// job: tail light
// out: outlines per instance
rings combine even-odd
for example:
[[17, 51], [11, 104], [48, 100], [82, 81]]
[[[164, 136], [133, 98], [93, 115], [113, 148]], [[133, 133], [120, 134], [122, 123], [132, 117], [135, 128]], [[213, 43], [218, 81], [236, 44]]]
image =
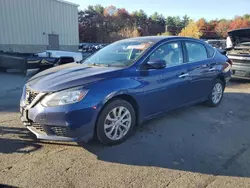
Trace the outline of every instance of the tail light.
[[232, 67], [233, 63], [231, 59], [228, 59], [227, 61]]

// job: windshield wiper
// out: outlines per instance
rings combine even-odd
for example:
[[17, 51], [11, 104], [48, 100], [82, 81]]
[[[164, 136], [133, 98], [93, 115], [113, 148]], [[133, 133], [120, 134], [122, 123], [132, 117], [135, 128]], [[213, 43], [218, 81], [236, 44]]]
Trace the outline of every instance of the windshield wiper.
[[110, 67], [110, 65], [108, 64], [94, 63], [89, 63], [86, 65], [92, 66], [105, 67]]

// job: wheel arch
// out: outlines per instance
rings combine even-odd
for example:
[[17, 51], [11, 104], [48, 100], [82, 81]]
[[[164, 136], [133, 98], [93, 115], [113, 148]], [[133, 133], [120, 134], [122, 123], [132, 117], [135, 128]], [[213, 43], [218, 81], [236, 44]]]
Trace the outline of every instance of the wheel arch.
[[224, 86], [224, 89], [226, 85], [226, 81], [224, 76], [223, 75], [219, 75], [215, 78], [221, 80], [223, 82]]
[[100, 115], [105, 107], [111, 102], [115, 100], [122, 99], [120, 100], [124, 100], [130, 103], [134, 109], [135, 110], [136, 118], [136, 124], [139, 124], [140, 122], [140, 115], [139, 106], [135, 98], [132, 96], [128, 94], [124, 94], [124, 93], [122, 94], [112, 95], [112, 97], [109, 96], [109, 98], [105, 100], [104, 104], [98, 113], [95, 123], [94, 133], [96, 136], [96, 128], [97, 122], [99, 118]]

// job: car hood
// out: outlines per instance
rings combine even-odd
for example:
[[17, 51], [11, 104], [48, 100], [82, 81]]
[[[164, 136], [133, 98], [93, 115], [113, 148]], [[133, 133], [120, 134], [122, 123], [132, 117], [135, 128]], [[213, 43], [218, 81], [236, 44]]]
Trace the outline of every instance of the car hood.
[[230, 31], [228, 33], [229, 36], [233, 45], [233, 47], [234, 47], [241, 43], [246, 42], [250, 42], [250, 28], [245, 28], [247, 29], [241, 29]]
[[57, 91], [73, 87], [84, 85], [105, 79], [106, 79], [119, 76], [121, 72], [121, 68], [113, 67], [94, 67], [86, 66], [82, 64], [72, 63], [64, 65], [60, 66], [59, 66], [49, 69], [46, 70], [37, 74], [28, 80], [26, 86], [35, 91], [42, 92], [50, 92]]

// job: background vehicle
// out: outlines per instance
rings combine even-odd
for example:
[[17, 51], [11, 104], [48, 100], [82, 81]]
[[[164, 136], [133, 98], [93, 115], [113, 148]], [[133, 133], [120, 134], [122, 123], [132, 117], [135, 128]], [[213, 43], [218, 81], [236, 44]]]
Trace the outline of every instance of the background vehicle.
[[232, 47], [228, 49], [227, 56], [232, 60], [233, 64], [232, 70], [233, 72], [233, 77], [246, 79], [250, 79], [250, 28], [246, 29], [241, 29], [230, 31], [228, 34], [231, 41]]
[[80, 43], [79, 47], [79, 51], [83, 52], [84, 53], [88, 52], [90, 53], [94, 53], [99, 50], [108, 45], [109, 44], [101, 43]]
[[223, 50], [226, 49], [226, 40], [220, 40], [212, 39], [208, 39], [210, 40], [206, 40], [206, 42], [215, 48]]
[[69, 63], [74, 62], [82, 62], [80, 61], [84, 58], [83, 57], [82, 53], [78, 52], [59, 51], [53, 50], [48, 50], [43, 52], [37, 53], [31, 56], [26, 58], [27, 62], [27, 69], [37, 69], [44, 70], [52, 67]]
[[117, 144], [123, 141], [132, 133], [134, 126], [165, 112], [180, 107], [206, 101], [209, 106], [218, 106], [222, 99], [225, 86], [231, 75], [231, 66], [228, 58], [206, 43], [196, 39], [181, 37], [159, 37], [142, 37], [123, 40], [114, 43], [96, 53], [81, 64], [70, 64], [50, 69], [40, 73], [31, 78], [24, 87], [20, 105], [22, 120], [29, 130], [35, 134], [39, 139], [62, 140], [66, 141], [87, 140], [93, 137], [95, 133], [101, 142], [108, 145]]

